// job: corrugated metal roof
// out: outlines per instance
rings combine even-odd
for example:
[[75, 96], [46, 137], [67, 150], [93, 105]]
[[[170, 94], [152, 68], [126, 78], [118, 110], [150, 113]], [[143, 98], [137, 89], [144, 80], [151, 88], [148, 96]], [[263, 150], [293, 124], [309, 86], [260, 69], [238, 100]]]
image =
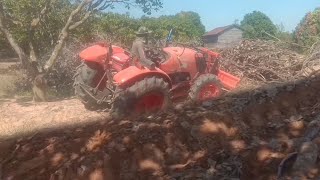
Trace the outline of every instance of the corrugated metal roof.
[[238, 28], [238, 26], [234, 25], [227, 25], [229, 26], [219, 27], [214, 29], [204, 34], [203, 36], [212, 36], [219, 35], [227, 30], [228, 30], [234, 27]]

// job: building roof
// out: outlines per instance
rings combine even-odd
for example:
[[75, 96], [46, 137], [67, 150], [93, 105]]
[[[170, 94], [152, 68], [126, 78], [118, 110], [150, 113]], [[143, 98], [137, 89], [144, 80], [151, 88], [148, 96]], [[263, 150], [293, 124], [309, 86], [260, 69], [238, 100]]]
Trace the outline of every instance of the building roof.
[[232, 28], [237, 28], [241, 29], [236, 25], [227, 25], [229, 26], [219, 27], [214, 29], [204, 34], [203, 36], [214, 36], [219, 35], [228, 30]]

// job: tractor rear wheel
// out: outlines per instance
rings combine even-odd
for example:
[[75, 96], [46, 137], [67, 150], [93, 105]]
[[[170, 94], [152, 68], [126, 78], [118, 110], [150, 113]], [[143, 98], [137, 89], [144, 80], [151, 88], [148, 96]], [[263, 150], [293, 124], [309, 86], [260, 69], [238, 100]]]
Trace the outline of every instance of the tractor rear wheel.
[[121, 118], [125, 116], [138, 115], [146, 114], [151, 113], [155, 113], [167, 109], [170, 104], [169, 84], [161, 78], [155, 77], [149, 77], [144, 79], [137, 82], [131, 86], [124, 89], [117, 88], [114, 103], [111, 111], [111, 115], [115, 118]]
[[213, 74], [205, 74], [201, 75], [197, 78], [192, 86], [191, 86], [189, 94], [189, 99], [194, 102], [202, 102], [206, 101], [211, 100], [218, 97], [222, 94], [222, 86], [217, 76]]
[[[95, 87], [95, 79], [97, 78], [98, 74], [99, 73], [97, 69], [90, 66], [95, 66], [92, 64], [88, 65], [87, 63], [82, 63], [77, 69], [74, 78], [74, 82], [75, 94], [81, 101], [84, 105], [86, 109], [94, 111], [96, 110], [105, 109], [106, 107], [102, 104], [98, 104], [97, 100], [91, 95], [87, 92], [90, 87], [93, 88]], [[87, 88], [83, 88], [86, 87], [89, 87]], [[84, 85], [85, 86], [81, 86], [82, 85]]]

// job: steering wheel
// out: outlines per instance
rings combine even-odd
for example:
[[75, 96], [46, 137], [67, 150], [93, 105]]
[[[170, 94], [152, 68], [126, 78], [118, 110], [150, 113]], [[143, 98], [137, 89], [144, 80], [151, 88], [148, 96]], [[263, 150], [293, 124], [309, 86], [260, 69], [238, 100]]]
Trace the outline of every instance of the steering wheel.
[[161, 41], [160, 39], [156, 39], [153, 37], [149, 37], [148, 42], [148, 46], [152, 48], [152, 49], [159, 50], [161, 51], [164, 46], [164, 45]]
[[158, 64], [166, 57], [163, 54], [162, 49], [164, 46], [160, 39], [158, 40], [152, 37], [151, 36], [148, 40], [148, 44], [146, 48], [146, 53], [147, 57], [151, 59], [154, 62]]

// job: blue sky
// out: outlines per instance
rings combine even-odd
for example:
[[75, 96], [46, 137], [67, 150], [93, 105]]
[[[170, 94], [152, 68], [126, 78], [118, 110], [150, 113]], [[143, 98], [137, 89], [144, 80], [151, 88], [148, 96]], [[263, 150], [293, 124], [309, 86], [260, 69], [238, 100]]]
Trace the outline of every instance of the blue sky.
[[[163, 0], [164, 7], [150, 16], [171, 15], [175, 14], [181, 11], [195, 11], [200, 15], [202, 22], [205, 26], [207, 31], [219, 26], [223, 26], [231, 24], [237, 19], [241, 21], [244, 15], [253, 11], [256, 10], [260, 11], [268, 15], [275, 24], [279, 24], [282, 23], [287, 31], [292, 31], [304, 16], [308, 12], [313, 10], [317, 7], [320, 7], [320, 0], [221, 0], [217, 1], [213, 0]], [[139, 17], [143, 14], [141, 10], [135, 9], [126, 10], [126, 9], [121, 8], [116, 10], [119, 12], [129, 12], [131, 16]]]

